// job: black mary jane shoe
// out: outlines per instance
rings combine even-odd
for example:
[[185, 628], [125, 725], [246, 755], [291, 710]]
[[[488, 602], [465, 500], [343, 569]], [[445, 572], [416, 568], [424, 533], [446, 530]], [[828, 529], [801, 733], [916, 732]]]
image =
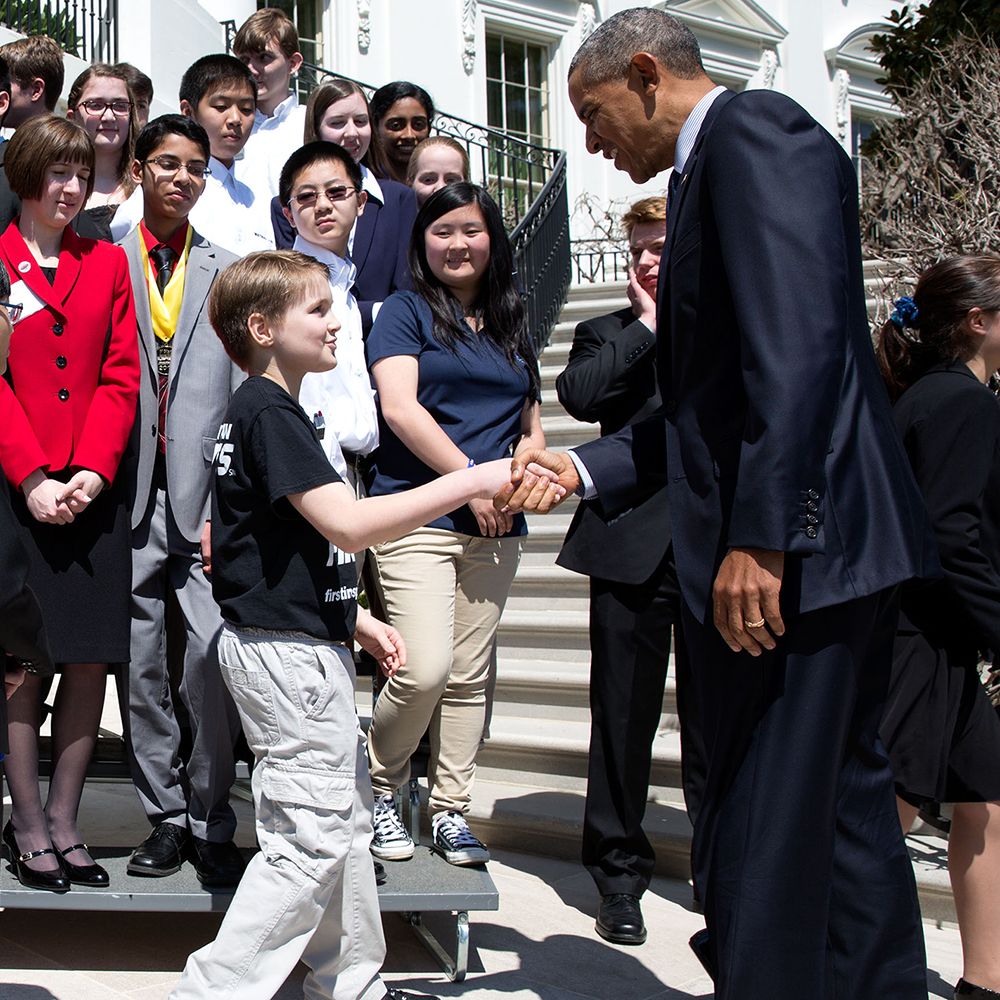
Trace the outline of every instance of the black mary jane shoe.
[[[2, 840], [7, 849], [13, 874], [25, 888], [63, 893], [70, 890], [71, 886], [62, 866], [62, 861], [55, 850], [48, 848], [32, 852], [21, 853], [16, 841], [10, 819], [2, 831]], [[60, 868], [48, 871], [31, 869], [25, 862], [47, 854], [53, 854], [60, 862]]]
[[955, 1000], [994, 1000], [994, 998], [1000, 998], [1000, 994], [996, 991], [983, 987], [979, 987], [960, 979], [955, 988]]
[[90, 851], [86, 844], [80, 843], [65, 849], [56, 849], [61, 858], [63, 868], [70, 883], [90, 887], [105, 887], [109, 885], [109, 876], [107, 871], [97, 863], [92, 863], [88, 865], [75, 865], [66, 860], [66, 855], [78, 850]]

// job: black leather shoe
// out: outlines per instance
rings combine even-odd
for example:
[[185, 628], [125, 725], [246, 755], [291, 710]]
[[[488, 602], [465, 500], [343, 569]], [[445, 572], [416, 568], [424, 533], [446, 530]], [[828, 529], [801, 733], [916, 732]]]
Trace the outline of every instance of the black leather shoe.
[[375, 881], [377, 886], [385, 884], [387, 876], [385, 867], [378, 860], [374, 860]]
[[183, 861], [183, 850], [189, 835], [187, 829], [174, 824], [164, 822], [157, 825], [146, 840], [134, 850], [127, 865], [127, 871], [129, 875], [148, 877], [164, 877], [179, 871]]
[[642, 917], [638, 896], [626, 894], [610, 894], [602, 898], [596, 922], [596, 930], [601, 937], [613, 943], [633, 945], [639, 945], [646, 941], [647, 934]]
[[439, 998], [428, 995], [420, 994], [415, 994], [395, 989], [388, 989], [383, 1000], [439, 1000]]
[[66, 876], [60, 861], [60, 867], [54, 870], [35, 870], [27, 866], [26, 862], [34, 858], [50, 853], [60, 860], [56, 850], [48, 848], [32, 852], [21, 853], [17, 845], [10, 819], [2, 831], [2, 840], [7, 849], [13, 873], [20, 883], [26, 888], [63, 893], [70, 889], [70, 882]]
[[56, 849], [61, 856], [61, 862], [69, 881], [73, 884], [92, 887], [105, 887], [109, 885], [109, 876], [107, 871], [97, 863], [92, 863], [88, 865], [76, 865], [66, 860], [66, 855], [77, 850], [89, 851], [88, 845], [80, 843], [65, 849]]
[[706, 927], [695, 933], [689, 940], [689, 946], [714, 982], [716, 979], [716, 968], [709, 951], [709, 933]]
[[232, 840], [222, 843], [211, 842], [192, 836], [191, 841], [197, 876], [203, 887], [223, 887], [234, 886], [238, 884], [245, 869], [245, 864], [242, 855]]
[[995, 991], [988, 988], [976, 986], [967, 982], [961, 978], [955, 988], [955, 1000], [962, 1000], [962, 998], [969, 998], [969, 1000], [994, 1000], [994, 998], [1000, 998], [1000, 992]]

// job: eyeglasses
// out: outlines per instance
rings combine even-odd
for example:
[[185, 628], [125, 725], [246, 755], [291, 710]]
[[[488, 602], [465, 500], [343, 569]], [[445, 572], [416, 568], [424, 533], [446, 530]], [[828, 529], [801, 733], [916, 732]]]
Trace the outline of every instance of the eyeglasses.
[[16, 324], [21, 317], [24, 307], [23, 303], [18, 303], [0, 302], [0, 306], [4, 307], [7, 310], [10, 321], [12, 325]]
[[321, 194], [325, 196], [331, 203], [343, 202], [352, 194], [358, 194], [359, 188], [347, 186], [328, 187], [323, 191], [308, 191], [292, 196], [292, 200], [296, 201], [300, 208], [307, 209], [316, 205]]
[[104, 114], [106, 110], [110, 108], [113, 114], [117, 117], [123, 117], [128, 116], [132, 108], [132, 103], [121, 100], [108, 101], [99, 99], [89, 99], [77, 105], [78, 108], [83, 108], [90, 114], [96, 116], [100, 116]]
[[185, 163], [174, 157], [167, 155], [162, 155], [140, 161], [141, 164], [155, 163], [163, 172], [172, 175], [177, 173], [183, 167], [190, 176], [199, 179], [209, 176], [213, 171], [202, 161], [193, 161]]

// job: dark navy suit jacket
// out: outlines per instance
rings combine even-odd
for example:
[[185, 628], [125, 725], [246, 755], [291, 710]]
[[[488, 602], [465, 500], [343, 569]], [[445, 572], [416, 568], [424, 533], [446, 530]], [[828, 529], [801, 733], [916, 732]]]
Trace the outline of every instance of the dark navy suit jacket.
[[654, 418], [577, 449], [594, 479], [606, 513], [629, 507], [633, 494], [669, 480], [669, 501], [678, 575], [685, 601], [699, 621], [711, 620], [712, 587], [719, 564], [731, 546], [755, 547], [786, 552], [781, 604], [785, 614], [837, 605], [915, 577], [939, 573], [934, 537], [899, 438], [873, 353], [866, 309], [859, 230], [857, 184], [851, 161], [836, 141], [798, 105], [783, 95], [757, 90], [719, 96], [709, 110], [671, 206], [658, 295], [658, 377], [667, 420]]
[[[365, 337], [373, 324], [372, 305], [384, 301], [393, 291], [414, 289], [406, 256], [417, 210], [414, 192], [406, 185], [380, 178], [378, 182], [385, 200], [382, 204], [370, 196], [355, 228], [352, 260], [358, 270], [353, 291], [361, 312]], [[294, 229], [283, 214], [278, 198], [273, 198], [271, 205], [271, 215], [277, 249], [290, 249], [295, 239]]]

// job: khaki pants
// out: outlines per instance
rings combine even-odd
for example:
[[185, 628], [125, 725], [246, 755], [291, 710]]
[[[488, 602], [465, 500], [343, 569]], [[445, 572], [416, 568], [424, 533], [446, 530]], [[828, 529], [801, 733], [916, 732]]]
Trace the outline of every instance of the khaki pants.
[[429, 725], [431, 753], [428, 769], [430, 817], [444, 811], [468, 812], [475, 770], [475, 759], [484, 728], [487, 681], [496, 629], [519, 562], [521, 539], [471, 536], [434, 528], [422, 528], [394, 541], [375, 546], [372, 552], [390, 623], [399, 630], [407, 646], [407, 664], [384, 685], [375, 706], [369, 733], [369, 754], [373, 790], [377, 796], [390, 793], [409, 779], [409, 759]]
[[215, 940], [191, 955], [171, 1000], [260, 1000], [274, 996], [300, 959], [310, 968], [302, 989], [307, 1000], [380, 1000], [387, 991], [379, 977], [385, 949], [370, 846], [373, 802], [367, 774], [363, 741], [354, 706], [354, 665], [345, 648], [296, 634], [268, 632], [226, 625], [219, 640], [219, 663], [237, 706], [249, 745], [257, 757], [251, 781], [260, 851], [249, 863]]

